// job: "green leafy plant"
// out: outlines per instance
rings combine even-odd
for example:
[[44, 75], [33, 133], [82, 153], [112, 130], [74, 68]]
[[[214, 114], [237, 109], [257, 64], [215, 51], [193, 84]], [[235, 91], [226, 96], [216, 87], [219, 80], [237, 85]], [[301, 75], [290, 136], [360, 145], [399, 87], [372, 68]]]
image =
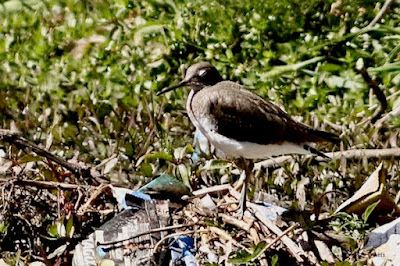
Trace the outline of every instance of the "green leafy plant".
[[364, 239], [366, 235], [371, 229], [370, 225], [367, 223], [368, 219], [380, 201], [378, 201], [375, 203], [370, 205], [364, 212], [361, 216], [361, 219], [357, 214], [340, 213], [336, 214], [336, 219], [330, 223], [331, 227], [338, 232], [343, 233], [347, 235], [356, 241], [360, 241]]

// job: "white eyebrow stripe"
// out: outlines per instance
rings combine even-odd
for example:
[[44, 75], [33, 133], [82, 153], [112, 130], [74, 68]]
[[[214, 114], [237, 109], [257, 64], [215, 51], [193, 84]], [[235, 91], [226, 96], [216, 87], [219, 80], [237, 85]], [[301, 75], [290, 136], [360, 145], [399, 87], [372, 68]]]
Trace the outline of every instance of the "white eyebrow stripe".
[[203, 76], [205, 74], [206, 70], [204, 69], [200, 69], [199, 72], [199, 76]]

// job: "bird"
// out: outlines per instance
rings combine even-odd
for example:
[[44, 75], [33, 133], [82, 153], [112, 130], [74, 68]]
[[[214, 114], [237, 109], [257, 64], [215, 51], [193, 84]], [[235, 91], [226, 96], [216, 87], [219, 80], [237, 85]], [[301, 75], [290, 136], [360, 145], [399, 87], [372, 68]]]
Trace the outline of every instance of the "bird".
[[192, 65], [188, 68], [182, 81], [173, 86], [161, 89], [157, 94], [158, 95], [183, 87], [191, 87], [186, 103], [186, 107], [189, 118], [194, 125], [208, 140], [214, 147], [221, 150], [228, 156], [239, 160], [241, 169], [245, 170], [246, 178], [243, 184], [239, 207], [239, 216], [243, 215], [246, 199], [246, 183], [252, 173], [253, 159], [264, 159], [280, 155], [291, 154], [313, 154], [328, 157], [308, 144], [312, 143], [327, 142], [337, 143], [339, 139], [337, 135], [329, 132], [318, 130], [294, 120], [285, 112], [275, 104], [265, 99], [241, 85], [235, 82], [223, 79], [216, 68], [208, 62], [200, 62]]

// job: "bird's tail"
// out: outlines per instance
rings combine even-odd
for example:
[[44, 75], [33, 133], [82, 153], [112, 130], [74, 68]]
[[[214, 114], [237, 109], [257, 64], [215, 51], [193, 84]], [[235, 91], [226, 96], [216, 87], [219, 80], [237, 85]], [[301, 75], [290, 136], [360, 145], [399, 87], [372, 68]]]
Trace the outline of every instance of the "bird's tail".
[[326, 142], [338, 143], [340, 142], [340, 138], [335, 134], [329, 132], [323, 131], [318, 130], [310, 128], [310, 132], [316, 139], [316, 141], [321, 142], [328, 141]]
[[303, 148], [313, 154], [321, 157], [325, 159], [327, 159], [331, 160], [331, 158], [323, 153], [312, 147], [308, 145], [304, 145]]

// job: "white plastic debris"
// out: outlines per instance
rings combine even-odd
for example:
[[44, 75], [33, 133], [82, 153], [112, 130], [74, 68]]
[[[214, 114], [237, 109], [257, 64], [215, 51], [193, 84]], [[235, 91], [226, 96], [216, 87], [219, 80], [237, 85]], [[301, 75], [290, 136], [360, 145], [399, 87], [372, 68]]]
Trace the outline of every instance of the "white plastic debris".
[[399, 218], [389, 223], [379, 227], [369, 233], [367, 243], [364, 248], [375, 248], [376, 255], [371, 259], [372, 265], [378, 266], [385, 265], [385, 266], [392, 265], [400, 265], [400, 254], [398, 250], [400, 246], [400, 218]]
[[207, 209], [212, 210], [216, 209], [217, 206], [216, 205], [209, 194], [207, 194], [207, 195], [203, 197], [200, 201], [202, 207]]
[[[394, 234], [390, 236], [388, 241], [384, 244], [380, 246], [376, 249], [376, 254], [375, 258], [379, 258], [377, 260], [373, 260], [374, 264], [376, 265], [395, 266], [400, 265], [400, 254], [398, 250], [398, 249], [400, 245], [400, 235], [398, 234]], [[383, 264], [375, 264], [375, 263], [383, 262]]]
[[366, 248], [370, 247], [375, 248], [387, 242], [390, 236], [394, 234], [400, 234], [400, 218], [397, 218], [397, 219], [389, 223], [379, 227], [373, 230], [373, 231], [368, 234], [368, 239], [367, 243], [364, 248]]

